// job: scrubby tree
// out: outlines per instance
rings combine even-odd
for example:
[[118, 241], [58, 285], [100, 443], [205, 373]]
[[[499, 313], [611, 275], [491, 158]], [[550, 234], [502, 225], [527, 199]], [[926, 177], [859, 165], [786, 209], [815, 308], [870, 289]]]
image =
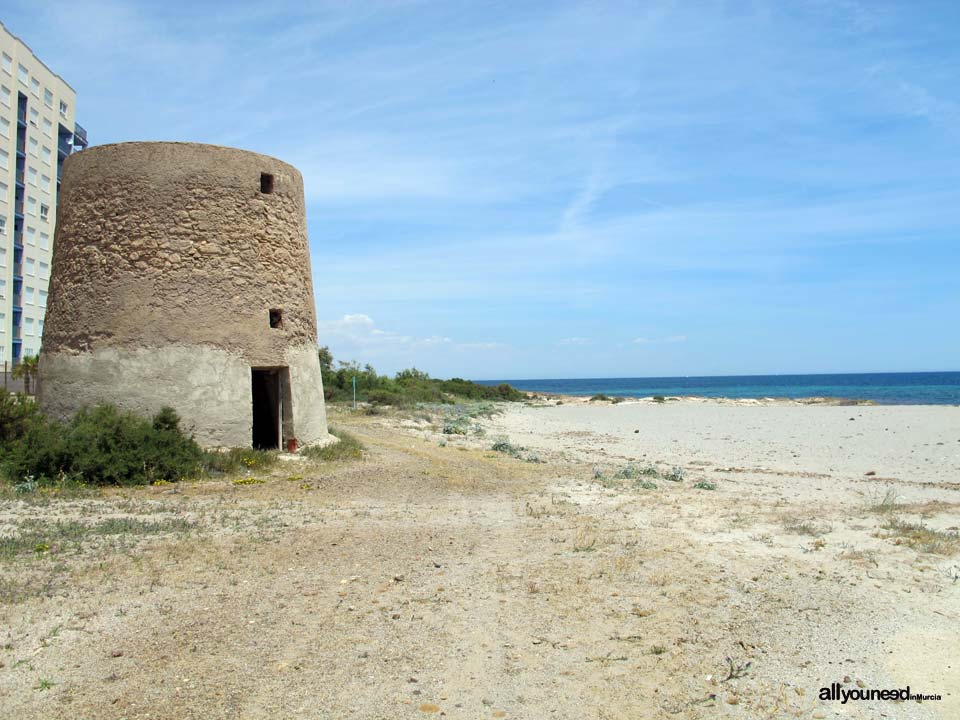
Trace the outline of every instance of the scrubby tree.
[[15, 379], [24, 378], [24, 388], [27, 395], [31, 394], [31, 380], [36, 377], [38, 369], [38, 356], [26, 356], [13, 368], [12, 377]]

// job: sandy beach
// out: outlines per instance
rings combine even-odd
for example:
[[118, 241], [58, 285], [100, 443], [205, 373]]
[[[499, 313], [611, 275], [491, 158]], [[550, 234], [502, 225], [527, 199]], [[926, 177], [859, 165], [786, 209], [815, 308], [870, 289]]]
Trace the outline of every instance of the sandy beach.
[[[469, 408], [441, 407], [371, 413], [331, 407], [331, 422], [354, 433], [367, 447], [361, 461], [317, 464], [287, 459], [249, 485], [217, 480], [118, 490], [72, 499], [0, 498], [0, 525], [7, 536], [57, 522], [87, 526], [66, 545], [6, 558], [0, 567], [2, 647], [0, 651], [0, 712], [22, 718], [519, 718], [888, 718], [945, 720], [960, 716], [960, 538], [960, 407], [811, 406], [787, 403], [649, 402], [610, 404], [568, 399], [562, 403], [510, 404], [490, 418]], [[846, 691], [901, 688], [942, 697], [938, 702], [820, 700], [820, 689], [834, 683]], [[95, 530], [109, 519], [137, 529], [120, 537]]]
[[[649, 400], [625, 401], [620, 403], [592, 402], [584, 398], [566, 398], [559, 406], [553, 403], [518, 407], [498, 418], [490, 430], [504, 433], [520, 443], [578, 459], [612, 463], [643, 460], [722, 471], [770, 470], [773, 476], [794, 473], [823, 475], [852, 482], [883, 483], [885, 478], [898, 481], [900, 491], [918, 499], [937, 499], [937, 488], [960, 488], [960, 408], [953, 406], [905, 406], [811, 404], [787, 401], [681, 399], [658, 404]], [[814, 488], [804, 482], [797, 491], [810, 491]]]

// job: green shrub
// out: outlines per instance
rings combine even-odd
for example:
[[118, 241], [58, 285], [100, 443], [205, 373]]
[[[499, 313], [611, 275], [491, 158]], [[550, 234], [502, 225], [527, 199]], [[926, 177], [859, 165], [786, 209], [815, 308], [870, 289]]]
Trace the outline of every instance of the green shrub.
[[596, 401], [609, 401], [610, 397], [603, 393], [599, 393], [592, 396], [590, 399], [591, 402]]
[[662, 476], [666, 479], [673, 482], [682, 482], [685, 477], [685, 472], [683, 468], [679, 466], [676, 466]]
[[704, 480], [700, 480], [694, 483], [693, 487], [697, 489], [710, 490], [716, 490], [717, 487], [715, 483], [708, 481]]
[[496, 386], [483, 385], [459, 378], [444, 380], [432, 378], [426, 373], [415, 368], [400, 371], [393, 378], [378, 374], [371, 365], [339, 361], [337, 369], [334, 369], [334, 360], [328, 348], [322, 347], [319, 352], [325, 399], [329, 401], [351, 401], [353, 397], [354, 379], [356, 383], [356, 395], [358, 400], [377, 404], [404, 407], [417, 403], [449, 403], [460, 400], [522, 401], [527, 395], [504, 383]]
[[30, 427], [43, 417], [36, 403], [23, 394], [13, 394], [4, 389], [0, 389], [0, 453], [4, 453], [9, 450], [12, 444], [24, 437]]
[[467, 435], [469, 428], [469, 419], [463, 416], [456, 418], [451, 418], [445, 419], [443, 424], [442, 433], [448, 435]]
[[525, 448], [521, 446], [513, 445], [506, 436], [499, 436], [495, 441], [491, 447], [492, 450], [503, 453], [515, 458], [521, 458]]
[[30, 476], [42, 484], [52, 483], [65, 476], [74, 477], [92, 485], [127, 485], [144, 484], [159, 480], [173, 481], [198, 474], [202, 468], [203, 453], [197, 444], [180, 431], [178, 415], [171, 409], [165, 408], [150, 421], [128, 412], [123, 412], [109, 404], [81, 410], [65, 425], [39, 415], [32, 421], [19, 442], [9, 448], [4, 460], [5, 473], [15, 482]]
[[642, 467], [630, 463], [617, 470], [613, 477], [616, 479], [637, 479], [643, 477], [658, 477], [661, 475], [655, 465], [650, 465]]
[[652, 398], [654, 402], [659, 403], [665, 403], [666, 401], [665, 397], [661, 395], [657, 395]]

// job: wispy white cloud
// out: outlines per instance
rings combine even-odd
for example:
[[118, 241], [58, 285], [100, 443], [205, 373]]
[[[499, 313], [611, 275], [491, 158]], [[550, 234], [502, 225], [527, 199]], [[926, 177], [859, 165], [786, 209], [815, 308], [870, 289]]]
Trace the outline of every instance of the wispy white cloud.
[[572, 337], [559, 340], [556, 344], [563, 346], [587, 346], [591, 345], [593, 341], [589, 338], [577, 337]]
[[687, 340], [687, 336], [683, 335], [673, 335], [654, 339], [643, 337], [638, 337], [632, 340], [632, 344], [639, 345], [670, 344], [685, 342]]

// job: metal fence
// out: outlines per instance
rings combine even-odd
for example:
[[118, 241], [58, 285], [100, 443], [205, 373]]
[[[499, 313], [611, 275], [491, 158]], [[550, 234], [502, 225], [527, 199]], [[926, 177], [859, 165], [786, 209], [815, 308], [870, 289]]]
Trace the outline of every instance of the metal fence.
[[[11, 392], [23, 392], [26, 390], [24, 378], [13, 378], [12, 368], [8, 362], [4, 361], [0, 374], [2, 374], [2, 387]], [[36, 377], [31, 378], [30, 389], [31, 394], [35, 393], [37, 381]]]

